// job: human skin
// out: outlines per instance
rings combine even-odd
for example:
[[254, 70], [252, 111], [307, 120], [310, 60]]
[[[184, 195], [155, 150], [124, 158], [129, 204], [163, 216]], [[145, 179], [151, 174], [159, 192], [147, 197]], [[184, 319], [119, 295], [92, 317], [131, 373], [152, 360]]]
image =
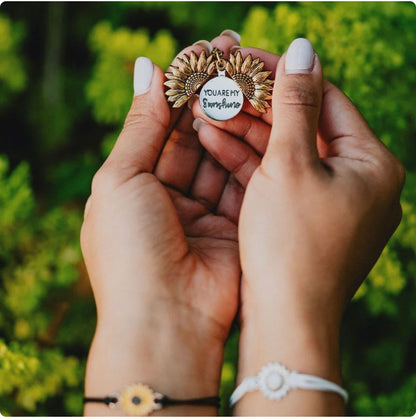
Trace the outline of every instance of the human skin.
[[[272, 111], [261, 117], [245, 106], [246, 112], [217, 129], [213, 121], [199, 128], [200, 141], [224, 168], [219, 167], [208, 154], [203, 153], [191, 128], [192, 117], [187, 110], [178, 118], [166, 105], [162, 87], [163, 75], [156, 66], [150, 93], [135, 98], [124, 129], [111, 155], [95, 177], [82, 231], [82, 247], [97, 304], [98, 324], [88, 363], [86, 385], [86, 395], [103, 396], [121, 389], [129, 383], [140, 381], [175, 399], [217, 395], [224, 342], [237, 309], [240, 275], [237, 240], [237, 226], [244, 189], [248, 184], [239, 226], [240, 251], [243, 267], [239, 382], [246, 376], [256, 374], [264, 364], [277, 359], [291, 368], [339, 382], [338, 327], [343, 308], [386, 242], [400, 216], [388, 212], [386, 202], [391, 200], [396, 210], [403, 174], [400, 165], [379, 142], [349, 101], [335, 88], [325, 83], [322, 114], [328, 114], [328, 122], [322, 121], [317, 141], [316, 130], [320, 101], [316, 105], [302, 102], [318, 97], [321, 80], [319, 60], [312, 75], [287, 76], [293, 85], [285, 84], [285, 75], [279, 74]], [[271, 403], [257, 392], [248, 395], [238, 404], [236, 413], [241, 415], [340, 414], [344, 408], [336, 394], [309, 391], [293, 391], [283, 401]], [[161, 410], [160, 415], [214, 415], [215, 409], [183, 406]], [[119, 411], [95, 404], [86, 404], [85, 415], [122, 415]], [[235, 42], [221, 36], [212, 43], [226, 51]], [[343, 220], [339, 220], [343, 199], [355, 205]], [[279, 102], [285, 85], [295, 103]], [[269, 67], [277, 57], [258, 51]], [[366, 249], [357, 229], [373, 239]], [[316, 169], [329, 160], [331, 171]], [[277, 128], [269, 139], [272, 115]], [[369, 189], [373, 194], [362, 194], [362, 185]], [[345, 255], [342, 246], [357, 253]], [[380, 166], [391, 175], [382, 177]], [[343, 273], [346, 265], [356, 269]], [[344, 124], [337, 114], [348, 117]], [[176, 128], [165, 142], [173, 124]], [[187, 49], [198, 52], [198, 46]], [[332, 202], [339, 199], [339, 208]]]
[[[176, 399], [191, 399], [218, 395], [224, 344], [237, 311], [241, 273], [238, 254], [236, 217], [239, 213], [243, 190], [209, 155], [205, 155], [192, 126], [193, 118], [190, 109], [172, 112], [165, 99], [163, 83], [165, 79], [162, 70], [154, 66], [150, 92], [135, 97], [123, 129], [111, 154], [94, 177], [91, 196], [87, 204], [81, 234], [82, 250], [95, 297], [98, 319], [96, 331], [88, 359], [85, 390], [87, 396], [103, 397], [121, 390], [128, 385], [139, 382], [147, 384], [154, 390]], [[216, 407], [176, 406], [157, 411], [156, 415], [216, 415]], [[103, 404], [85, 404], [85, 415], [124, 415], [120, 409], [111, 409]], [[226, 52], [237, 42], [229, 36], [219, 36], [211, 42]], [[199, 53], [203, 50], [199, 44], [182, 51]]]
[[[333, 85], [323, 80], [319, 57], [315, 57], [312, 72], [305, 74], [285, 74], [285, 55], [281, 58], [260, 50], [241, 48], [244, 57], [250, 52], [270, 65], [277, 64], [272, 110], [262, 116], [246, 107], [238, 121], [218, 122], [205, 117], [197, 103], [193, 106], [194, 115], [210, 124], [196, 123], [201, 143], [226, 168], [231, 171], [246, 189], [239, 220], [239, 246], [242, 270], [241, 301], [241, 332], [239, 348], [239, 366], [237, 384], [246, 377], [256, 375], [264, 364], [276, 361], [293, 370], [316, 375], [341, 384], [339, 339], [339, 329], [344, 309], [380, 254], [401, 219], [400, 195], [404, 180], [404, 167], [380, 141], [348, 98]], [[340, 396], [328, 392], [293, 390], [281, 401], [268, 401], [259, 391], [246, 394], [236, 406], [235, 415], [336, 415], [344, 413], [344, 405]]]

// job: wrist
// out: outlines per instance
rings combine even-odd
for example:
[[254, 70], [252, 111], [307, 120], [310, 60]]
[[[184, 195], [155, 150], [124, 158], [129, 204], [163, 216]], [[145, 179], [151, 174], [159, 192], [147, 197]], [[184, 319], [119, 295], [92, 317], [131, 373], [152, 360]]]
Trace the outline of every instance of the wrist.
[[[144, 320], [141, 326], [125, 323], [121, 325], [99, 322], [88, 359], [85, 393], [89, 396], [104, 396], [123, 390], [126, 386], [140, 382], [148, 385], [154, 390], [174, 399], [191, 399], [218, 395], [221, 369], [223, 357], [223, 344], [206, 337], [198, 331], [189, 331], [181, 327], [176, 317], [172, 316], [162, 322], [156, 319]], [[175, 406], [156, 411], [154, 415], [165, 414], [182, 414], [189, 408], [185, 406]], [[212, 407], [190, 407], [192, 413], [196, 415], [203, 414], [215, 415], [216, 409]], [[99, 414], [105, 415], [110, 409], [101, 407]], [[111, 410], [111, 415], [120, 415], [124, 414], [117, 410]], [[93, 404], [87, 404], [86, 413], [90, 410]]]
[[313, 374], [340, 383], [339, 321], [337, 316], [331, 317], [318, 308], [314, 312], [311, 308], [301, 304], [300, 300], [285, 294], [281, 290], [279, 296], [268, 293], [261, 299], [257, 298], [252, 294], [248, 295], [246, 287], [242, 291], [240, 351], [240, 364], [239, 375], [256, 375], [263, 365], [275, 361], [286, 364], [289, 369], [304, 373]]
[[[256, 309], [243, 306], [240, 341], [239, 346], [239, 369], [237, 377], [237, 384], [241, 383], [245, 377], [257, 376], [262, 367], [272, 362], [280, 363], [290, 370], [305, 374], [313, 375], [330, 381], [342, 386], [339, 341], [339, 330], [334, 323], [305, 318], [303, 314], [299, 313], [293, 308], [276, 305], [272, 308], [262, 307]], [[259, 391], [249, 392], [237, 403], [235, 414], [247, 416], [254, 415], [292, 415], [305, 416], [314, 413], [318, 415], [338, 415], [343, 413], [344, 403], [340, 396], [335, 393], [296, 389], [290, 391], [282, 400], [276, 401], [269, 400]]]
[[256, 375], [263, 366], [271, 362], [280, 362], [290, 370], [295, 370], [299, 372], [318, 376], [341, 385], [339, 338], [339, 331], [318, 323], [314, 325], [307, 325], [297, 318], [291, 318], [284, 316], [280, 319], [272, 318], [263, 321], [259, 318], [257, 323], [253, 320], [242, 323], [240, 340], [239, 363], [239, 371], [238, 376], [240, 381], [247, 376]]

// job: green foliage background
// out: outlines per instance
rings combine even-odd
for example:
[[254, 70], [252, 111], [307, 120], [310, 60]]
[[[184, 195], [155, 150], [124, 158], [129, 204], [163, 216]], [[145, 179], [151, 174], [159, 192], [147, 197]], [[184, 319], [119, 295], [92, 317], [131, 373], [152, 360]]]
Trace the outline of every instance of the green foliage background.
[[[410, 415], [416, 412], [416, 196], [416, 9], [413, 3], [295, 3], [144, 2], [140, 3], [47, 3], [37, 4], [3, 3], [0, 10], [0, 411], [6, 415], [80, 415], [82, 411], [82, 388], [86, 356], [95, 325], [95, 310], [82, 262], [78, 239], [84, 203], [88, 195], [92, 176], [111, 149], [131, 101], [133, 63], [137, 56], [146, 55], [165, 69], [177, 51], [199, 39], [211, 39], [228, 27], [242, 33], [242, 45], [260, 47], [281, 55], [295, 37], [306, 36], [311, 40], [323, 63], [325, 77], [341, 87], [358, 106], [377, 134], [406, 165], [407, 179], [403, 195], [403, 221], [368, 278], [358, 292], [346, 315], [342, 332], [344, 384], [352, 393], [347, 412], [353, 415]], [[234, 330], [228, 343], [222, 377], [223, 414], [229, 413], [226, 401], [232, 389], [236, 366], [238, 333]]]

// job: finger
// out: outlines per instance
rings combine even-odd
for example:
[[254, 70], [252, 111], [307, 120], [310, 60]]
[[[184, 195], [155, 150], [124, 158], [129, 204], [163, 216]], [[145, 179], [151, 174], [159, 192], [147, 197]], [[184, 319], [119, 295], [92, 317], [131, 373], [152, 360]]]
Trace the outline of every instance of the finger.
[[203, 120], [195, 120], [195, 124], [198, 128], [198, 133], [201, 143], [212, 156], [226, 169], [230, 172], [243, 187], [247, 185], [255, 169], [260, 165], [261, 159], [252, 148], [237, 138], [222, 130], [209, 124], [203, 123]]
[[255, 109], [250, 103], [248, 100], [244, 100], [242, 111], [243, 112], [257, 118], [259, 118], [264, 121], [264, 122], [270, 126], [272, 125], [273, 121], [273, 116], [272, 109], [271, 107], [266, 109], [265, 112], [260, 112]]
[[241, 37], [238, 33], [230, 29], [226, 29], [218, 36], [211, 41], [212, 46], [217, 48], [224, 52], [225, 57], [229, 57], [230, 50], [232, 47], [239, 46]]
[[404, 169], [401, 163], [372, 131], [363, 117], [347, 96], [327, 81], [324, 86], [324, 94], [322, 108], [322, 114], [319, 126], [321, 136], [326, 146], [326, 158], [322, 160], [326, 166], [334, 171], [338, 168], [339, 158], [347, 158], [349, 163], [367, 163], [369, 168], [376, 169], [378, 173], [382, 175], [380, 179], [383, 185], [393, 185], [396, 193], [400, 193], [404, 183], [405, 177]]
[[[172, 109], [172, 118], [170, 124], [171, 128], [169, 137], [164, 147], [155, 169], [155, 174], [161, 182], [186, 194], [193, 180], [202, 155], [202, 150], [195, 132], [192, 128], [193, 116], [189, 109], [186, 107], [179, 109]], [[182, 50], [173, 61], [172, 65], [178, 65], [178, 57], [183, 57], [184, 54], [190, 55], [192, 51], [199, 55], [204, 50], [208, 53], [212, 52], [212, 46], [208, 41], [202, 40]]]
[[185, 194], [187, 194], [202, 156], [202, 148], [199, 142], [198, 137], [192, 125], [194, 119], [189, 109], [186, 109], [177, 123], [164, 147], [161, 155], [154, 172], [158, 179], [166, 185], [176, 189]]
[[85, 205], [84, 212], [84, 220], [86, 219], [89, 213], [91, 205], [91, 195], [90, 195], [87, 200]]
[[243, 201], [244, 195], [244, 189], [241, 185], [235, 178], [232, 174], [229, 177], [218, 205], [217, 210], [217, 214], [225, 217], [233, 222], [233, 223], [238, 224], [241, 206]]
[[265, 63], [264, 68], [267, 70], [271, 71], [270, 78], [274, 79], [276, 76], [276, 69], [280, 56], [265, 50], [257, 48], [251, 47], [246, 47], [236, 46], [231, 48], [231, 53], [236, 54], [239, 50], [244, 58], [251, 53], [253, 59], [258, 57]]
[[[201, 159], [202, 152], [196, 132], [192, 128], [192, 124], [193, 118], [190, 110], [185, 109], [178, 120], [176, 125], [164, 148], [155, 172], [156, 176], [164, 183], [185, 193], [187, 193], [190, 186], [195, 176], [196, 170]], [[238, 43], [234, 32], [224, 31], [224, 33], [213, 40], [211, 44], [206, 41], [201, 41], [183, 50], [178, 56], [185, 54], [190, 54], [193, 50], [198, 56], [204, 48], [210, 53], [214, 46], [220, 49], [227, 55], [230, 48]], [[211, 181], [207, 182], [199, 179], [198, 185], [205, 184], [203, 185], [211, 184]], [[223, 184], [218, 186], [218, 189], [223, 190], [225, 182], [223, 179]], [[205, 169], [200, 175], [200, 177], [208, 172]], [[210, 194], [215, 195], [215, 192], [211, 191]], [[173, 65], [178, 61], [175, 58]]]
[[[166, 136], [169, 123], [170, 111], [164, 96], [163, 86], [164, 76], [162, 70], [151, 62], [148, 58], [141, 57], [136, 60], [134, 74], [134, 88], [135, 94], [131, 108], [126, 118], [124, 126], [112, 151], [100, 170], [95, 183], [102, 178], [106, 178], [103, 182], [110, 187], [124, 182], [142, 172], [152, 172], [154, 166], [161, 150]], [[103, 176], [107, 173], [111, 176]]]
[[204, 40], [201, 40], [196, 42], [192, 45], [185, 48], [180, 52], [177, 54], [171, 65], [176, 66], [180, 65], [179, 64], [179, 60], [177, 59], [183, 57], [185, 54], [189, 56], [192, 51], [193, 51], [199, 56], [202, 51], [205, 50], [205, 52], [209, 54], [211, 53], [213, 48], [212, 44], [208, 41]]
[[[179, 118], [175, 121], [176, 125], [165, 146], [156, 168], [155, 175], [164, 183], [185, 193], [187, 192], [195, 175], [196, 170], [200, 161], [202, 153], [196, 134], [192, 128], [192, 121], [191, 112], [185, 109]], [[233, 33], [226, 32], [214, 39], [211, 45], [205, 41], [201, 41], [194, 45], [186, 48], [177, 56], [180, 57], [193, 51], [199, 55], [205, 47], [211, 53], [213, 46], [220, 48], [226, 55], [231, 47], [237, 44], [237, 40], [233, 37]], [[178, 65], [178, 58], [174, 59], [173, 65]]]
[[[361, 114], [348, 97], [335, 86], [325, 80], [321, 116], [319, 122], [319, 132], [322, 139], [327, 144], [328, 152], [328, 156], [355, 157], [362, 156], [363, 150], [372, 145], [380, 145], [380, 142], [374, 134]], [[368, 140], [365, 142], [362, 141], [363, 138]]]
[[213, 210], [217, 207], [228, 178], [228, 173], [213, 157], [210, 153], [205, 152], [202, 160], [199, 166], [191, 188], [191, 197], [205, 206], [208, 210]]
[[302, 37], [292, 42], [288, 50], [279, 62], [276, 75], [276, 84], [273, 95], [273, 125], [268, 147], [265, 156], [265, 164], [275, 166], [276, 159], [291, 165], [306, 163], [315, 165], [319, 161], [316, 143], [318, 122], [322, 98], [322, 72], [319, 60], [310, 42]]
[[220, 121], [214, 120], [208, 117], [203, 111], [198, 101], [193, 107], [193, 113], [195, 117], [206, 121], [210, 124], [238, 138], [243, 140], [253, 148], [262, 156], [266, 149], [271, 130], [271, 126], [260, 119], [249, 114], [242, 112], [230, 120]]

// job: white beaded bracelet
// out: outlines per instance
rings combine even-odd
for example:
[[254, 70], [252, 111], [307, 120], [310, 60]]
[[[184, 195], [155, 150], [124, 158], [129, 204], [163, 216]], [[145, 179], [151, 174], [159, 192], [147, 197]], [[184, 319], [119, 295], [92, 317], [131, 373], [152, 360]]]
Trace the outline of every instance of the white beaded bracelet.
[[233, 406], [248, 392], [260, 390], [267, 399], [274, 400], [278, 400], [282, 398], [287, 394], [289, 390], [298, 388], [302, 389], [326, 391], [337, 393], [347, 402], [348, 398], [348, 394], [343, 388], [332, 382], [313, 375], [301, 374], [295, 371], [289, 371], [286, 367], [279, 363], [270, 363], [262, 368], [257, 376], [246, 377], [239, 386], [234, 391], [230, 398], [230, 405]]

